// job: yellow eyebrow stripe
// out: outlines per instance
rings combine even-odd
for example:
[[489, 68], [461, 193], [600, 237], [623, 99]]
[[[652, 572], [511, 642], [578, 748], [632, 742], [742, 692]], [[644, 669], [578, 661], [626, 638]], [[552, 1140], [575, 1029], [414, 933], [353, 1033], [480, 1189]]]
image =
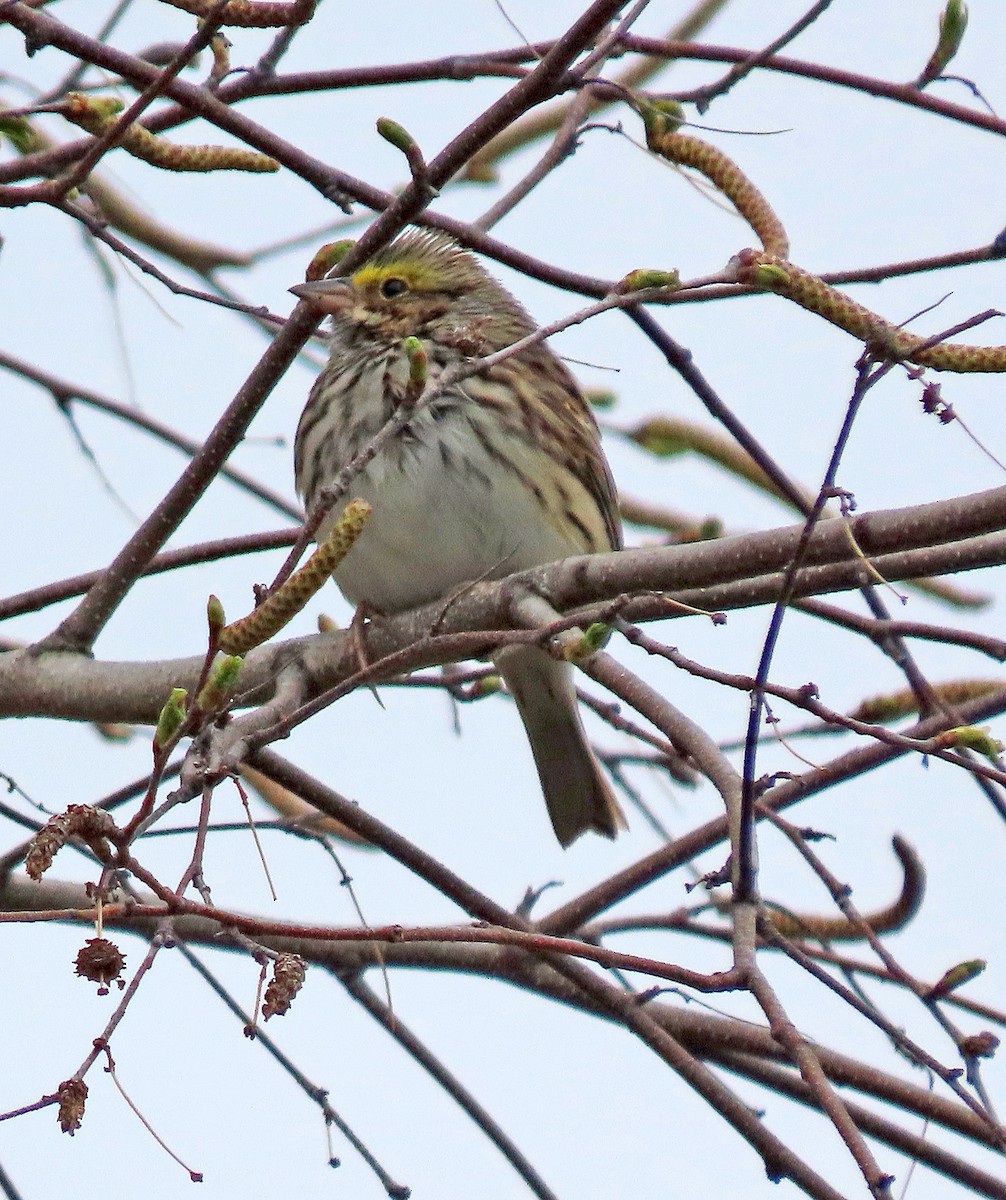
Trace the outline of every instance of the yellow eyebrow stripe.
[[366, 265], [353, 275], [353, 282], [357, 287], [365, 288], [389, 278], [401, 278], [412, 288], [435, 288], [440, 281], [440, 273], [421, 263], [403, 261], [395, 264]]

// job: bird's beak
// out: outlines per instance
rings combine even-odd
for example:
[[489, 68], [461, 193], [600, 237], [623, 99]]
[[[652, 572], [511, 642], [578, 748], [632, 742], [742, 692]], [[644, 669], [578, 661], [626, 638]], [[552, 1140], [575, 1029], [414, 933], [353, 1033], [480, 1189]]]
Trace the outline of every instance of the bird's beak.
[[306, 300], [319, 310], [326, 313], [335, 314], [345, 309], [351, 295], [350, 282], [347, 278], [334, 277], [316, 280], [293, 286], [288, 290], [300, 299]]

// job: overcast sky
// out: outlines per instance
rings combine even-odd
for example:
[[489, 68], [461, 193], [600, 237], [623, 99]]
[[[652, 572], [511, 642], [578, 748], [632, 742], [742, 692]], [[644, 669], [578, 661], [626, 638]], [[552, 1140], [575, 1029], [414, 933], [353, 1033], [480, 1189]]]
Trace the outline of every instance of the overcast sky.
[[[561, 1197], [700, 1196], [750, 1200], [796, 1192], [767, 1183], [756, 1155], [627, 1032], [484, 980], [401, 972], [390, 977], [395, 1011], [469, 1084]], [[983, 246], [1006, 224], [1006, 181], [994, 135], [881, 99], [794, 78], [756, 72], [701, 120], [773, 200], [791, 235], [793, 261], [822, 272]], [[569, 897], [658, 844], [640, 818], [616, 844], [586, 837], [565, 854], [552, 838], [519, 719], [502, 698], [455, 714], [442, 696], [383, 688], [381, 709], [365, 690], [321, 714], [281, 750], [400, 830], [502, 904], [516, 906], [527, 887], [558, 879]], [[0, 348], [144, 410], [197, 438], [206, 434], [266, 347], [259, 331], [227, 311], [176, 296], [116, 263], [114, 295], [77, 227], [53, 210], [4, 210], [0, 230]], [[339, 1171], [329, 1170], [318, 1111], [242, 1031], [178, 955], [162, 953], [114, 1040], [122, 1081], [168, 1144], [206, 1176], [200, 1197], [379, 1197], [381, 1186], [338, 1136]], [[816, 799], [796, 818], [838, 834], [833, 863], [865, 910], [887, 901], [899, 884], [888, 837], [904, 830], [933, 869], [923, 916], [892, 944], [916, 976], [934, 979], [960, 958], [989, 958], [990, 969], [969, 994], [1002, 1005], [1004, 831], [978, 793], [942, 766], [912, 760]], [[46, 393], [4, 372], [3, 594], [106, 564], [178, 475], [181, 456], [106, 416], [75, 408], [80, 427], [115, 495], [110, 495]], [[414, 1197], [521, 1197], [524, 1186], [450, 1100], [321, 972], [313, 972], [292, 1014], [269, 1029]], [[639, 148], [640, 123], [623, 107], [604, 116], [630, 136], [594, 129], [573, 158], [497, 228], [498, 236], [551, 262], [616, 279], [637, 266], [678, 267], [685, 278], [718, 270], [751, 236], [732, 215]], [[824, 469], [853, 383], [857, 343], [777, 298], [668, 308], [660, 316], [728, 403], [793, 476], [814, 488]], [[3, 926], [0, 1110], [33, 1100], [73, 1073], [115, 1002], [70, 976], [81, 930]], [[400, 119], [430, 158], [508, 85], [490, 80], [256, 101], [244, 110], [323, 159], [389, 190], [403, 183], [402, 157], [373, 132], [377, 116]], [[58, 1133], [52, 1109], [0, 1127], [0, 1159], [27, 1199], [108, 1191], [172, 1200], [190, 1185], [95, 1072], [84, 1127], [72, 1142]], [[870, 395], [839, 474], [862, 510], [911, 504], [1002, 484], [1003, 469], [964, 433], [921, 415], [917, 389], [896, 373]], [[519, 39], [492, 1], [326, 3], [283, 63], [287, 70], [410, 60], [515, 45]], [[337, 220], [339, 212], [294, 176], [171, 177], [114, 153], [102, 170], [177, 228], [244, 250]], [[200, 652], [209, 591], [236, 617], [282, 560], [277, 554], [194, 568], [138, 585], [95, 647], [101, 658], [170, 658]], [[0, 727], [0, 769], [49, 810], [96, 799], [149, 769], [147, 736], [109, 751], [88, 728], [25, 721]], [[248, 836], [213, 840], [206, 863], [216, 900], [234, 909], [333, 924], [357, 923], [349, 898], [323, 853], [274, 835], [265, 844], [280, 900], [273, 905]], [[932, 50], [940, 5], [934, 0], [839, 0], [788, 52], [898, 82], [915, 77]], [[587, 385], [613, 388], [619, 402], [603, 419], [621, 429], [660, 411], [708, 422], [697, 401], [623, 316], [610, 313], [555, 340]], [[620, 489], [742, 529], [791, 524], [792, 513], [695, 459], [657, 462], [613, 435], [605, 442]], [[848, 710], [864, 695], [901, 686], [901, 675], [872, 648], [791, 615], [776, 657], [774, 677], [793, 686], [814, 678], [830, 707]], [[930, 334], [992, 306], [1006, 307], [1001, 263], [861, 287], [856, 294], [896, 321], [944, 300], [914, 327]], [[462, 913], [377, 854], [343, 852], [368, 923], [458, 921]], [[278, 387], [232, 461], [293, 498], [291, 437], [314, 372], [298, 363]], [[810, 1034], [900, 1071], [885, 1041], [780, 963], [768, 963], [794, 1020]], [[865, 1194], [854, 1167], [823, 1120], [739, 1082], [736, 1089], [847, 1195]], [[739, 672], [755, 669], [768, 614], [732, 614], [725, 628], [690, 619], [661, 632], [692, 658]], [[953, 70], [978, 82], [995, 111], [1006, 111], [1006, 8], [992, 0], [972, 0], [970, 31]], [[717, 739], [742, 736], [748, 700], [648, 663], [617, 641], [612, 652], [641, 669]], [[171, 544], [281, 526], [278, 516], [225, 482], [216, 482]], [[734, 0], [702, 40], [756, 50], [799, 17], [806, 3]], [[945, 392], [980, 442], [1006, 462], [1001, 379], [946, 377]], [[225, 278], [244, 297], [285, 315], [292, 286], [324, 237]], [[794, 908], [827, 909], [825, 890], [776, 837], [762, 837], [763, 893]], [[127, 51], [191, 35], [192, 19], [163, 5], [138, 4], [113, 39]], [[687, 792], [634, 776], [671, 830], [681, 831], [720, 811], [711, 787]], [[556, 36], [580, 11], [580, 0], [507, 0], [506, 12], [530, 41]], [[26, 64], [18, 36], [0, 28], [0, 63], [45, 88], [69, 65], [51, 49]], [[729, 965], [722, 950], [692, 939], [618, 940], [702, 970]], [[579, 299], [492, 267], [541, 322], [579, 308]], [[959, 651], [924, 645], [918, 657], [933, 678], [997, 673]], [[949, 1062], [953, 1050], [902, 996], [881, 992], [885, 1010]], [[458, 184], [435, 201], [439, 212], [476, 217], [499, 193]], [[209, 961], [244, 1004], [252, 1003], [257, 972], [247, 960], [220, 954]], [[995, 630], [1002, 617], [951, 613], [913, 594], [906, 616]], [[636, 911], [671, 910], [689, 901], [681, 871], [638, 898]], [[49, 632], [68, 605], [7, 622], [0, 634], [28, 641]], [[722, 67], [681, 62], [656, 86], [677, 89], [717, 78]], [[321, 609], [345, 622], [351, 611], [331, 587], [289, 630], [310, 633]], [[654, 0], [636, 28], [657, 36], [685, 11], [684, 3]], [[187, 861], [190, 844], [173, 838], [147, 852], [168, 879]], [[99, 6], [65, 0], [52, 15], [93, 32]], [[949, 1182], [919, 1170], [908, 1193], [917, 1200], [955, 1195]], [[233, 30], [233, 63], [254, 62], [268, 35]], [[221, 788], [216, 819], [241, 820], [236, 794]], [[783, 749], [766, 750], [761, 769], [802, 769]], [[505, 164], [504, 185], [533, 164], [539, 146]], [[986, 571], [960, 581], [993, 596], [1003, 585]], [[600, 747], [627, 748], [617, 733], [591, 721]], [[88, 879], [86, 863], [62, 856], [60, 876]], [[908, 1164], [884, 1148], [880, 1162], [904, 1181]], [[937, 95], [976, 105], [963, 86], [940, 84]], [[717, 1008], [758, 1019], [752, 1004], [717, 999]], [[1002, 1100], [1002, 1065], [991, 1062], [985, 1079]], [[973, 334], [974, 341], [1006, 341], [995, 322]], [[123, 937], [130, 968], [143, 958], [143, 943]], [[817, 743], [804, 752], [819, 762], [837, 751]], [[203, 126], [184, 137], [214, 140]]]

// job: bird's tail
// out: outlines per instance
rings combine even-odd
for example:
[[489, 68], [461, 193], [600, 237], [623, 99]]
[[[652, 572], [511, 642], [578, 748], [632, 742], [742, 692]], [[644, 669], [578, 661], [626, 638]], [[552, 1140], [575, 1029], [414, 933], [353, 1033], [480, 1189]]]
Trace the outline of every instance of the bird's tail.
[[588, 829], [613, 839], [628, 823], [598, 760], [592, 752], [579, 715], [571, 665], [556, 660], [536, 646], [512, 645], [500, 649], [493, 658], [516, 704], [528, 736], [549, 814], [558, 840], [565, 848]]

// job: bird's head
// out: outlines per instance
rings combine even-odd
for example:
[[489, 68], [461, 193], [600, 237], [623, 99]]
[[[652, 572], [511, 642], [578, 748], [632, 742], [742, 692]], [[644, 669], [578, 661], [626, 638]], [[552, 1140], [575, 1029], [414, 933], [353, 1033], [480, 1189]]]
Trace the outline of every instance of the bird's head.
[[516, 300], [485, 271], [477, 259], [444, 234], [414, 229], [397, 238], [349, 276], [321, 279], [289, 289], [332, 317], [336, 332], [349, 326], [379, 341], [396, 341], [412, 335], [449, 346], [466, 355], [484, 354], [505, 346], [534, 330], [533, 322]]

